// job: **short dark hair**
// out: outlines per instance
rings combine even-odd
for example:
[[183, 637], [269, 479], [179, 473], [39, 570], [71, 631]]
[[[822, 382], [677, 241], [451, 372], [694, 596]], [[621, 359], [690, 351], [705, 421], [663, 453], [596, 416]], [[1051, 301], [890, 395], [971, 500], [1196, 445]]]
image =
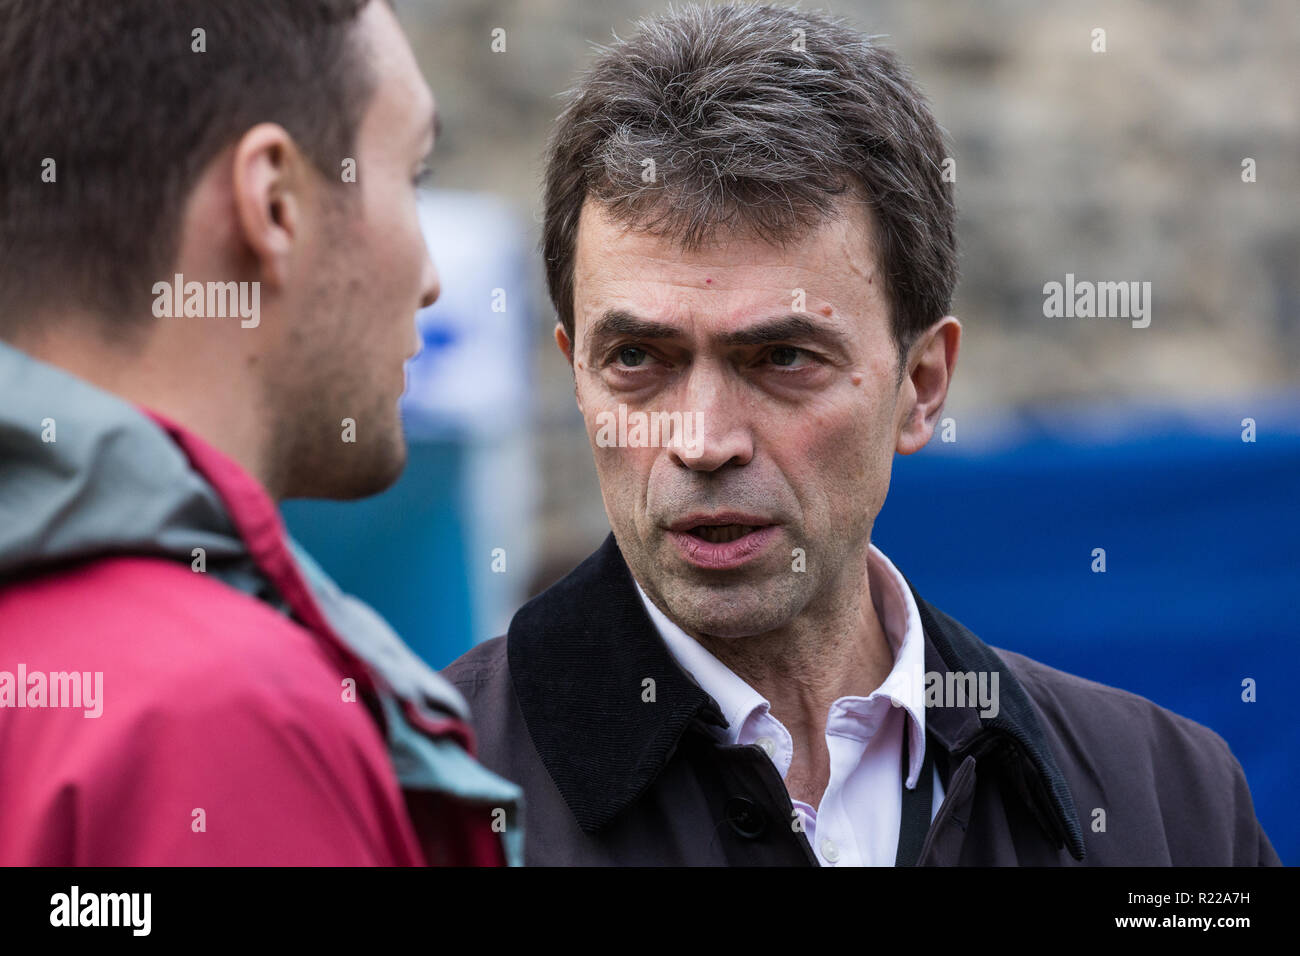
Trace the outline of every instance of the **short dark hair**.
[[[550, 295], [571, 342], [574, 334], [574, 258], [580, 211], [589, 197], [622, 222], [695, 248], [721, 227], [738, 228], [781, 244], [835, 213], [840, 196], [858, 196], [871, 208], [892, 315], [891, 329], [902, 359], [919, 333], [948, 312], [957, 276], [954, 201], [943, 178], [944, 140], [926, 102], [895, 55], [837, 18], [770, 5], [684, 6], [638, 22], [635, 34], [604, 48], [572, 90], [552, 132], [547, 155], [542, 246]], [[645, 159], [655, 160], [655, 182], [642, 182]]]
[[[357, 16], [370, 0], [0, 0], [0, 336], [23, 322], [22, 311], [36, 305], [78, 305], [94, 309], [131, 310], [145, 303], [176, 257], [183, 205], [206, 164], [247, 130], [263, 120], [282, 124], [313, 163], [330, 178], [339, 177], [340, 164], [353, 148], [361, 116], [373, 93], [373, 75], [354, 30]], [[42, 181], [47, 158], [54, 160], [55, 183]], [[196, 52], [199, 28], [207, 52]]]

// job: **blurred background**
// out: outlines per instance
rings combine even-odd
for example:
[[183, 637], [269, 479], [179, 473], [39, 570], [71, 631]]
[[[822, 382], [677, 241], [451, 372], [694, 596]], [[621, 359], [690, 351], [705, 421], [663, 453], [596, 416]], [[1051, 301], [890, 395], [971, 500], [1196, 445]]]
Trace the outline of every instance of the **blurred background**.
[[[991, 644], [1141, 695], [1220, 732], [1246, 770], [1261, 821], [1285, 863], [1300, 864], [1300, 823], [1291, 812], [1300, 718], [1300, 456], [1300, 14], [1294, 2], [930, 2], [884, 0], [801, 5], [840, 13], [902, 54], [951, 138], [963, 268], [954, 310], [965, 325], [959, 364], [945, 413], [950, 427], [919, 454], [899, 459], [873, 538], [926, 597]], [[405, 411], [412, 453], [405, 477], [385, 495], [357, 503], [290, 502], [284, 509], [291, 531], [346, 588], [373, 604], [433, 666], [442, 667], [475, 643], [504, 632], [515, 609], [593, 551], [609, 531], [568, 368], [550, 338], [556, 315], [546, 298], [538, 250], [541, 166], [546, 135], [564, 92], [599, 44], [667, 5], [647, 0], [398, 1], [398, 9], [438, 101], [443, 127], [422, 215], [444, 296], [419, 317], [426, 348], [410, 367]], [[1070, 273], [1082, 280], [1151, 282], [1152, 321], [1044, 318], [1043, 286]], [[1105, 52], [1094, 52], [1096, 28], [1105, 30]], [[1097, 548], [1105, 549], [1105, 573], [1094, 572]]]

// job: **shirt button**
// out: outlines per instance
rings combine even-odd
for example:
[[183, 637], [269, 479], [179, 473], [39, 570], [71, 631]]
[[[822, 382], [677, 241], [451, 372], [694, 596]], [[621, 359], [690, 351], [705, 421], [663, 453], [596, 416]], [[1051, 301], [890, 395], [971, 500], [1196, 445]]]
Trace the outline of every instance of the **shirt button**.
[[772, 738], [764, 736], [757, 739], [756, 743], [770, 758], [774, 756], [776, 749], [775, 741]]
[[839, 850], [835, 843], [829, 839], [824, 839], [821, 845], [822, 856], [829, 862], [833, 864], [839, 859]]

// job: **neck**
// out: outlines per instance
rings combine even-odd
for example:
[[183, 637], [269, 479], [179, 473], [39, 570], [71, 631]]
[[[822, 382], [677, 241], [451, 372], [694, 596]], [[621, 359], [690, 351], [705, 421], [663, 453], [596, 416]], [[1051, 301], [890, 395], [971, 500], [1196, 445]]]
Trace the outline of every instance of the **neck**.
[[60, 314], [57, 321], [32, 324], [43, 331], [12, 344], [37, 359], [60, 368], [143, 409], [156, 412], [197, 435], [239, 464], [278, 501], [283, 495], [272, 463], [270, 435], [272, 424], [269, 416], [259, 413], [261, 387], [253, 375], [257, 363], [249, 357], [231, 353], [224, 362], [213, 354], [213, 341], [158, 341], [165, 336], [145, 334], [114, 342], [94, 330], [103, 328], [101, 319], [74, 320]]
[[825, 741], [826, 722], [831, 703], [843, 696], [868, 696], [884, 682], [895, 665], [894, 652], [874, 605], [868, 571], [866, 550], [860, 559], [844, 569], [831, 593], [818, 600], [787, 626], [770, 632], [731, 640], [698, 635], [696, 640], [770, 702], [772, 713], [791, 733], [794, 748], [793, 759], [786, 781], [792, 795], [816, 806], [829, 778], [829, 756]]

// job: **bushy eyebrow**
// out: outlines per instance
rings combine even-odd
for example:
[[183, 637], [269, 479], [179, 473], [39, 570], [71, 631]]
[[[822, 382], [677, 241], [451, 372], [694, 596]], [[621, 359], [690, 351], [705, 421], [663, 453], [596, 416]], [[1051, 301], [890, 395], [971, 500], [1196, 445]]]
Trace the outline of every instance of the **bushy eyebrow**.
[[588, 354], [594, 356], [604, 344], [618, 338], [629, 338], [643, 340], [668, 339], [679, 337], [681, 333], [679, 329], [671, 325], [642, 319], [625, 310], [619, 309], [610, 309], [598, 318], [592, 327], [588, 337]]
[[[842, 353], [847, 349], [846, 336], [838, 330], [810, 319], [807, 315], [792, 313], [760, 322], [745, 328], [724, 333], [715, 339], [719, 344], [731, 347], [757, 346], [785, 342], [803, 342], [819, 344]], [[640, 318], [623, 309], [612, 309], [605, 312], [594, 324], [589, 335], [588, 354], [594, 359], [607, 342], [620, 338], [643, 340], [658, 340], [678, 338], [682, 333], [676, 326]]]
[[722, 344], [730, 346], [751, 346], [793, 341], [816, 343], [843, 350], [846, 344], [846, 337], [838, 330], [813, 320], [802, 314], [793, 313], [774, 318], [748, 327], [720, 335], [718, 341]]

